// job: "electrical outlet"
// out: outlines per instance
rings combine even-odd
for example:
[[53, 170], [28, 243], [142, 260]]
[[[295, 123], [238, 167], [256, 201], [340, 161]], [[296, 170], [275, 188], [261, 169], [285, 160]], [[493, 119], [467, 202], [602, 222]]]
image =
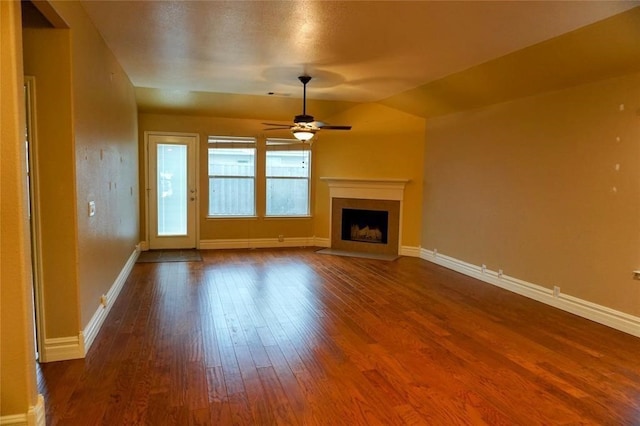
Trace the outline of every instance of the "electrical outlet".
[[560, 287], [558, 286], [554, 286], [553, 289], [553, 296], [554, 298], [558, 298], [560, 294]]
[[501, 269], [499, 269], [498, 272], [498, 277], [501, 278], [502, 278], [503, 274], [503, 270]]
[[107, 299], [106, 295], [102, 295], [100, 298], [100, 304], [104, 307], [108, 306], [107, 305]]
[[486, 266], [487, 265], [483, 264], [482, 263], [481, 270], [483, 274], [486, 273]]
[[281, 242], [285, 241], [284, 240], [284, 235], [280, 234], [278, 237], [278, 241]]

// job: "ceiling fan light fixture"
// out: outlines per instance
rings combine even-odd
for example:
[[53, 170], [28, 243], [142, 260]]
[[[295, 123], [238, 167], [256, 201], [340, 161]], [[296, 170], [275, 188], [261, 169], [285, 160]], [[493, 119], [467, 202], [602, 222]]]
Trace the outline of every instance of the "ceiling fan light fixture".
[[309, 129], [293, 129], [292, 132], [295, 138], [303, 142], [309, 141], [313, 138], [315, 134], [315, 130]]

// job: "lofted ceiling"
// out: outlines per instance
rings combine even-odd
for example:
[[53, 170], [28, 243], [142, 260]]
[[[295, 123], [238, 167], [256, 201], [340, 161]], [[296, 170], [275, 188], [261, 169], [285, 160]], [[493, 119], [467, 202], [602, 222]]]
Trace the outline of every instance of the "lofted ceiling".
[[[518, 78], [509, 69], [522, 73], [536, 67], [548, 51], [553, 55], [573, 55], [592, 48], [593, 40], [618, 29], [621, 24], [601, 24], [621, 13], [638, 15], [640, 1], [411, 1], [107, 1], [81, 0], [84, 8], [132, 81], [141, 111], [180, 111], [188, 113], [286, 120], [298, 113], [303, 88], [296, 77], [305, 73], [314, 77], [307, 89], [311, 107], [329, 113], [347, 108], [355, 102], [379, 102], [421, 116], [447, 112], [462, 106], [474, 106], [492, 99], [460, 99], [462, 90], [470, 90], [474, 96], [486, 84], [485, 90], [498, 90], [498, 100], [527, 91], [528, 83], [516, 84], [513, 90], [488, 80], [487, 69], [507, 80]], [[592, 67], [596, 57], [578, 57], [579, 65], [556, 84], [553, 73], [545, 72], [539, 86], [570, 83], [575, 72]], [[615, 38], [613, 47], [596, 43], [594, 48], [606, 53], [604, 59], [620, 68], [619, 59], [607, 57], [620, 41]], [[620, 54], [627, 57], [637, 49], [640, 38], [630, 41]], [[451, 93], [447, 93], [447, 80], [462, 77], [464, 82]], [[585, 42], [573, 40], [571, 34], [596, 28], [583, 37]], [[623, 65], [632, 69], [638, 65], [638, 59], [631, 58]], [[628, 38], [638, 34], [636, 29], [630, 29], [619, 37]], [[466, 87], [475, 78], [477, 87]]]

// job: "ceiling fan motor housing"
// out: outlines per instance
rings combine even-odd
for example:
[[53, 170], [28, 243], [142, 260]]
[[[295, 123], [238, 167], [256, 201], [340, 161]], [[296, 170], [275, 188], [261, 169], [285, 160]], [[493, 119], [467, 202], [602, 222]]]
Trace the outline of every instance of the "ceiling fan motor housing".
[[294, 123], [296, 124], [301, 123], [310, 123], [314, 121], [314, 117], [309, 115], [303, 114], [299, 115], [296, 115], [294, 119]]

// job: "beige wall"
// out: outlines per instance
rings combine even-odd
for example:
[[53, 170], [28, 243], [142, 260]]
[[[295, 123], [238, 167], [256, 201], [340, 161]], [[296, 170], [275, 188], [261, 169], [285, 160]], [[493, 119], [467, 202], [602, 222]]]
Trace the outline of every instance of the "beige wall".
[[[406, 178], [411, 179], [406, 191], [403, 245], [419, 245], [421, 209], [424, 120], [387, 108], [371, 104], [356, 107], [343, 114], [331, 118], [331, 123], [352, 124], [355, 129], [349, 132], [324, 131], [317, 135], [312, 146], [312, 204], [313, 218], [278, 219], [261, 217], [244, 219], [207, 219], [208, 194], [207, 167], [207, 136], [212, 135], [237, 136], [256, 136], [258, 140], [258, 149], [263, 150], [265, 137], [291, 137], [288, 133], [264, 132], [261, 121], [197, 116], [154, 114], [139, 114], [140, 160], [144, 159], [142, 149], [145, 131], [157, 131], [195, 133], [200, 135], [199, 159], [200, 177], [200, 239], [243, 239], [289, 237], [318, 237], [329, 238], [329, 198], [325, 182], [320, 181], [319, 176]], [[258, 178], [257, 185], [258, 212], [264, 212], [264, 181]], [[264, 165], [258, 162], [258, 176], [263, 175]], [[141, 239], [146, 240], [143, 227]], [[140, 212], [144, 221], [144, 206]], [[145, 168], [141, 162], [140, 171]], [[145, 195], [140, 192], [141, 201]]]
[[[77, 232], [78, 292], [82, 329], [86, 326], [99, 307], [101, 295], [106, 294], [115, 281], [139, 240], [138, 204], [137, 109], [133, 87], [128, 78], [78, 2], [61, 2], [53, 2], [54, 7], [71, 28], [74, 151], [70, 154], [75, 163], [75, 200], [72, 207], [76, 210]], [[96, 205], [96, 216], [88, 217], [88, 202], [94, 200]]]
[[[107, 293], [116, 280], [139, 240], [138, 205], [137, 112], [133, 87], [78, 2], [53, 2], [53, 9], [70, 29], [24, 29], [25, 73], [35, 77], [36, 105], [37, 161], [36, 174], [39, 185], [39, 211], [41, 219], [42, 281], [43, 293], [44, 339], [78, 337], [88, 324], [100, 305], [100, 296]], [[88, 217], [88, 203], [92, 199], [96, 204], [96, 216]]]
[[0, 260], [0, 416], [23, 415], [36, 404], [37, 392], [35, 376], [35, 357], [30, 279], [29, 233], [26, 210], [27, 202], [26, 198], [24, 134], [24, 110], [20, 18], [19, 2], [4, 2], [0, 3], [0, 52], [0, 97], [2, 101], [0, 113], [0, 171], [1, 175], [0, 184], [0, 245], [2, 254]]
[[637, 113], [640, 107], [640, 73], [620, 77], [429, 120], [427, 125], [422, 246], [476, 265], [485, 264], [492, 270], [502, 269], [507, 275], [549, 288], [558, 285], [563, 293], [633, 315], [640, 315], [640, 284], [632, 279], [632, 271], [640, 266], [640, 122]]
[[[332, 118], [329, 122], [337, 124], [352, 124], [353, 128], [348, 134], [338, 131], [322, 133], [314, 144], [316, 177], [344, 177], [406, 179], [410, 180], [405, 189], [403, 205], [403, 223], [402, 246], [419, 247], [421, 230], [424, 147], [425, 119], [421, 118], [390, 108], [375, 104], [362, 104]], [[316, 184], [315, 203], [315, 236], [329, 239], [330, 205], [328, 183], [319, 180]]]
[[71, 53], [70, 30], [58, 29], [25, 29], [23, 35], [24, 73], [35, 78], [35, 100], [36, 136], [33, 141], [37, 164], [34, 176], [37, 180], [40, 195], [38, 206], [40, 220], [42, 277], [44, 294], [42, 296], [45, 328], [43, 336], [48, 339], [77, 335], [80, 325], [78, 310], [77, 274], [75, 184], [75, 173], [72, 106]]

